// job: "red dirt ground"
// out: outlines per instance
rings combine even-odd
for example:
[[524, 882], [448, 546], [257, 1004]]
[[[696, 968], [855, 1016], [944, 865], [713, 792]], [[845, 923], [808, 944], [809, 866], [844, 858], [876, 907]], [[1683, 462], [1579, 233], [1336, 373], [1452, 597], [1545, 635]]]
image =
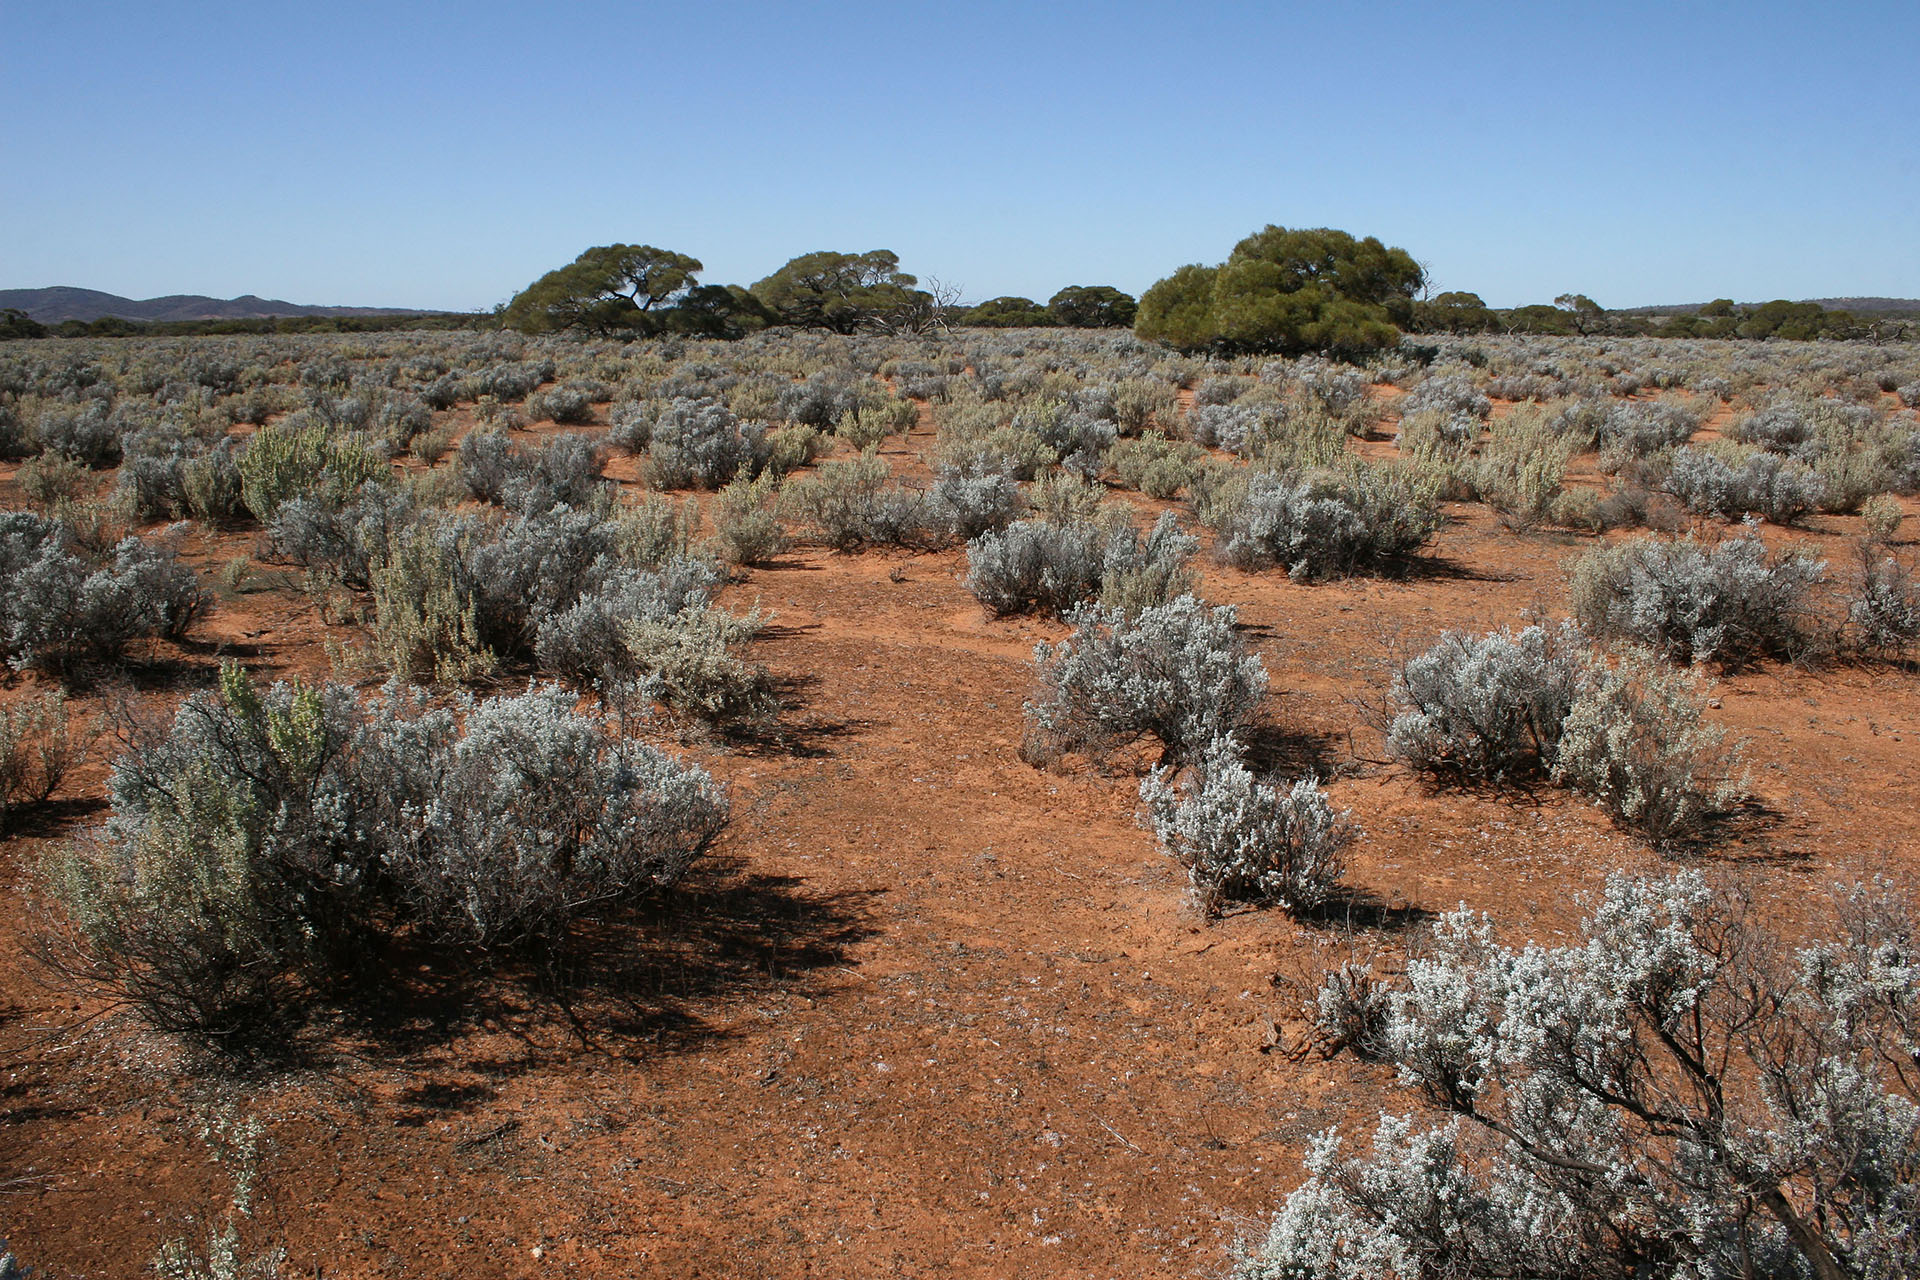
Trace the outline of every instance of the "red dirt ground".
[[[1204, 594], [1235, 606], [1272, 675], [1280, 761], [1320, 772], [1366, 830], [1348, 878], [1378, 901], [1386, 925], [1348, 933], [1248, 910], [1206, 927], [1181, 908], [1181, 874], [1134, 821], [1134, 779], [1035, 770], [1017, 757], [1032, 645], [1063, 633], [1058, 624], [990, 619], [960, 583], [965, 554], [793, 554], [729, 590], [724, 602], [776, 615], [755, 655], [790, 682], [787, 750], [686, 746], [732, 785], [736, 817], [709, 870], [656, 940], [616, 950], [620, 982], [583, 979], [576, 1017], [502, 979], [436, 989], [376, 1030], [342, 1032], [324, 1068], [221, 1086], [187, 1075], [181, 1052], [87, 997], [53, 985], [12, 946], [0, 954], [0, 1230], [24, 1260], [61, 1277], [140, 1275], [163, 1237], [203, 1231], [193, 1215], [221, 1207], [226, 1178], [191, 1131], [194, 1109], [222, 1095], [273, 1121], [255, 1233], [285, 1241], [291, 1273], [333, 1276], [1166, 1277], [1217, 1274], [1231, 1245], [1294, 1186], [1306, 1138], [1333, 1124], [1366, 1130], [1381, 1107], [1410, 1108], [1382, 1068], [1280, 1052], [1302, 1036], [1299, 983], [1352, 952], [1393, 957], [1404, 918], [1469, 903], [1515, 937], [1562, 938], [1611, 868], [1656, 871], [1668, 864], [1563, 792], [1516, 798], [1429, 792], [1383, 754], [1351, 700], [1379, 696], [1390, 645], [1422, 645], [1442, 628], [1518, 623], [1530, 608], [1565, 611], [1564, 565], [1589, 539], [1504, 532], [1484, 507], [1462, 506], [1436, 544], [1431, 574], [1309, 585], [1206, 567]], [[1920, 679], [1894, 666], [1768, 667], [1722, 681], [1720, 720], [1750, 738], [1759, 812], [1702, 864], [1749, 880], [1769, 912], [1790, 923], [1833, 881], [1912, 872], [1920, 858]], [[265, 676], [326, 674], [321, 625], [294, 578], [264, 566], [256, 590], [228, 600], [139, 695], [166, 704], [206, 679], [223, 649]], [[0, 851], [5, 880], [23, 879], [38, 847], [103, 816], [102, 765]], [[1857, 521], [1822, 517], [1799, 537], [1845, 569]], [[243, 532], [183, 543], [208, 572], [252, 545]], [[25, 890], [0, 907], [0, 935], [31, 927]], [[903, 471], [932, 443], [925, 427], [888, 448]], [[18, 505], [10, 470], [0, 475], [0, 501]]]

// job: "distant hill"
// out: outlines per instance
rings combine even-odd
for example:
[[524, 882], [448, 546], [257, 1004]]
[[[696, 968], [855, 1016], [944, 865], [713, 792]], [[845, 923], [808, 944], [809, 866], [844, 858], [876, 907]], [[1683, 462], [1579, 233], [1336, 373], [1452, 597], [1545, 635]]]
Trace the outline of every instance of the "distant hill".
[[90, 322], [110, 315], [132, 321], [172, 322], [302, 316], [326, 317], [435, 314], [414, 309], [303, 305], [249, 295], [227, 300], [198, 295], [173, 295], [139, 301], [99, 291], [63, 286], [46, 288], [0, 290], [0, 309], [18, 309], [44, 325], [72, 320]]
[[1857, 314], [1920, 314], [1920, 299], [1876, 297], [1842, 297], [1814, 299], [1810, 300], [1829, 310], [1842, 310]]

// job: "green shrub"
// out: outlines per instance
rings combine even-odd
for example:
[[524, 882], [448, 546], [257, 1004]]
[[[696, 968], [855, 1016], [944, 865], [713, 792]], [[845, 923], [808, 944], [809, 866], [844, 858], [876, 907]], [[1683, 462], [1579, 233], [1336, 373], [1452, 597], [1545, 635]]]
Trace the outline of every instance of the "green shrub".
[[780, 499], [780, 513], [799, 526], [802, 536], [838, 551], [850, 551], [865, 546], [924, 541], [929, 534], [922, 496], [892, 483], [888, 463], [870, 452], [857, 458], [825, 461], [814, 473], [794, 479], [783, 489]]
[[344, 501], [362, 482], [391, 479], [391, 466], [366, 438], [355, 435], [337, 435], [322, 425], [296, 426], [282, 421], [262, 428], [253, 435], [237, 460], [243, 504], [262, 524], [270, 521], [280, 505], [294, 496], [316, 492], [335, 502]]
[[1154, 499], [1171, 499], [1192, 482], [1204, 451], [1192, 443], [1170, 441], [1158, 431], [1148, 430], [1136, 439], [1123, 439], [1116, 442], [1108, 452], [1108, 460], [1122, 484]]
[[785, 547], [784, 533], [772, 507], [778, 492], [778, 481], [770, 470], [751, 482], [738, 477], [716, 493], [710, 509], [714, 529], [712, 544], [723, 563], [734, 565], [760, 564], [778, 555]]
[[500, 659], [482, 638], [477, 601], [461, 579], [458, 542], [451, 545], [431, 526], [411, 525], [393, 534], [384, 559], [371, 570], [374, 645], [389, 667], [402, 679], [458, 683], [492, 674]]
[[658, 618], [629, 621], [622, 630], [627, 659], [635, 674], [630, 696], [660, 704], [671, 714], [691, 717], [720, 728], [764, 727], [776, 717], [779, 707], [767, 669], [738, 657], [733, 648], [756, 635], [762, 625], [758, 613], [741, 618], [714, 607], [699, 607]]

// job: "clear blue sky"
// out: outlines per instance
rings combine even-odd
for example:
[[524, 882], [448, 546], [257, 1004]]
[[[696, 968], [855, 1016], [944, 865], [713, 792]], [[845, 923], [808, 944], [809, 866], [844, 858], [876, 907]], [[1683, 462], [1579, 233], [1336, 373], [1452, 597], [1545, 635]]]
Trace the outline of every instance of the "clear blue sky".
[[1270, 222], [1375, 234], [1429, 264], [1436, 287], [1473, 289], [1498, 306], [1584, 291], [1605, 305], [1857, 294], [1920, 295], [1920, 3], [1398, 4], [893, 3], [243, 4], [5, 0], [0, 5], [0, 78], [9, 101], [0, 133], [0, 288], [71, 284], [129, 295], [251, 292], [309, 303], [485, 308], [592, 244], [646, 241], [703, 258], [706, 281], [749, 283], [806, 250], [893, 248], [908, 270], [960, 284], [971, 300], [1010, 292], [1044, 298], [1065, 283], [1112, 283], [1136, 292], [1184, 262], [1220, 260], [1239, 237]]

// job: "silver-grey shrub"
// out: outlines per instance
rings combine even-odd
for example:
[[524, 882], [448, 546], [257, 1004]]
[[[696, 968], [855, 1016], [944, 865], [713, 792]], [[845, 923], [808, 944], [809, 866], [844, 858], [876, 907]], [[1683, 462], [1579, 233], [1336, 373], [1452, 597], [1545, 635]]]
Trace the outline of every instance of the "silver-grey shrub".
[[1866, 653], [1902, 656], [1920, 641], [1920, 586], [1909, 567], [1890, 555], [1880, 556], [1868, 550], [1862, 553], [1861, 577], [1848, 602], [1848, 618], [1854, 645]]
[[1553, 766], [1553, 779], [1594, 799], [1621, 826], [1637, 832], [1657, 847], [1667, 847], [1701, 832], [1707, 822], [1743, 801], [1747, 795], [1741, 743], [1728, 744], [1726, 730], [1706, 720], [1707, 701], [1696, 673], [1673, 667], [1644, 649], [1621, 650], [1613, 667], [1602, 667], [1566, 713]]
[[1245, 650], [1235, 629], [1237, 614], [1231, 606], [1211, 608], [1191, 595], [1131, 614], [1089, 603], [1068, 615], [1074, 633], [1057, 644], [1036, 647], [1037, 688], [1025, 707], [1028, 736], [1024, 752], [1031, 761], [1050, 763], [1075, 750], [1101, 763], [1125, 747], [1151, 738], [1161, 745], [1163, 765], [1177, 765], [1197, 759], [1212, 740], [1232, 735], [1249, 720], [1268, 684], [1264, 663]]
[[1403, 414], [1433, 411], [1447, 416], [1462, 413], [1484, 420], [1490, 416], [1492, 407], [1489, 397], [1476, 388], [1471, 379], [1462, 374], [1444, 374], [1426, 378], [1400, 400], [1396, 408]]
[[13, 667], [35, 667], [67, 675], [84, 666], [114, 664], [135, 639], [152, 636], [180, 637], [211, 604], [211, 598], [172, 549], [129, 536], [114, 546], [109, 557], [97, 559], [85, 552], [69, 525], [27, 512], [0, 512], [0, 653]]
[[967, 588], [997, 616], [1031, 612], [1065, 614], [1078, 605], [1097, 596], [1109, 608], [1131, 613], [1191, 593], [1194, 579], [1188, 566], [1199, 542], [1181, 529], [1173, 512], [1164, 512], [1145, 536], [1129, 523], [1037, 520], [1014, 523], [1001, 531], [982, 534], [968, 543]]
[[1141, 783], [1140, 796], [1161, 848], [1187, 867], [1190, 899], [1205, 917], [1216, 917], [1227, 900], [1276, 905], [1293, 913], [1312, 912], [1332, 898], [1344, 873], [1344, 852], [1359, 835], [1348, 812], [1334, 808], [1314, 777], [1279, 786], [1258, 780], [1243, 761], [1243, 747], [1231, 737], [1215, 739], [1183, 777], [1166, 768], [1155, 769]]
[[1337, 472], [1318, 472], [1295, 478], [1254, 470], [1243, 492], [1214, 510], [1213, 520], [1217, 533], [1215, 556], [1223, 563], [1249, 571], [1281, 565], [1297, 580], [1333, 577], [1379, 568], [1412, 554], [1431, 539], [1443, 521], [1433, 487], [1394, 469], [1359, 464]]
[[599, 721], [574, 711], [575, 695], [559, 686], [544, 685], [517, 696], [463, 704], [465, 731], [455, 734], [449, 713], [424, 712], [414, 723], [383, 710], [370, 719], [362, 744], [361, 769], [377, 778], [387, 757], [431, 743], [423, 758], [395, 762], [404, 775], [427, 763], [438, 775], [422, 809], [383, 804], [371, 817], [381, 856], [411, 917], [437, 936], [484, 948], [525, 941], [556, 942], [575, 919], [635, 902], [674, 885], [723, 828], [728, 813], [723, 791], [705, 771], [639, 742], [612, 736]]
[[115, 411], [106, 400], [90, 398], [76, 405], [56, 405], [42, 411], [34, 427], [35, 442], [41, 452], [57, 454], [94, 468], [115, 466], [121, 455], [120, 435], [138, 425], [126, 421], [126, 415]]
[[344, 685], [259, 687], [229, 664], [216, 691], [195, 694], [181, 705], [167, 733], [120, 758], [112, 777], [113, 815], [102, 830], [55, 853], [47, 871], [48, 885], [71, 919], [74, 966], [122, 993], [157, 1026], [208, 1035], [226, 1047], [275, 1032], [330, 997], [344, 978], [378, 968], [392, 941], [405, 934], [483, 949], [529, 942], [558, 947], [575, 920], [619, 910], [672, 885], [717, 835], [728, 815], [724, 791], [702, 770], [610, 733], [599, 721], [574, 710], [575, 695], [554, 686], [449, 708], [430, 708], [418, 691], [393, 685], [368, 708]]
[[967, 550], [968, 570], [964, 585], [994, 614], [1001, 616], [1030, 612], [1062, 614], [1098, 594], [1105, 561], [1106, 532], [1089, 523], [1063, 523], [1041, 520], [1015, 522], [1002, 530], [983, 533], [970, 540]]
[[1751, 531], [1706, 546], [1690, 538], [1668, 539], [1645, 537], [1594, 549], [1574, 565], [1571, 588], [1574, 617], [1591, 634], [1602, 639], [1623, 639], [1650, 646], [1667, 658], [1684, 663], [1706, 660], [1733, 666], [1764, 656], [1792, 657], [1805, 652], [1810, 639], [1811, 592], [1824, 578], [1824, 562], [1794, 551], [1770, 553]]
[[1699, 428], [1699, 417], [1690, 410], [1667, 401], [1619, 404], [1610, 409], [1598, 432], [1605, 464], [1616, 468], [1621, 461], [1642, 458], [1685, 443]]
[[660, 409], [651, 427], [648, 446], [650, 482], [660, 489], [696, 488], [717, 490], [743, 471], [751, 477], [763, 458], [765, 431], [763, 423], [742, 422], [718, 401], [680, 398]]
[[969, 541], [983, 534], [1003, 529], [1026, 513], [1027, 503], [1019, 484], [1010, 477], [996, 472], [942, 466], [926, 497], [929, 522], [940, 527], [947, 538], [958, 541]]
[[360, 590], [370, 587], [373, 568], [384, 559], [394, 538], [417, 516], [416, 504], [408, 490], [377, 484], [364, 484], [342, 505], [317, 492], [295, 497], [279, 505], [268, 525], [268, 538], [274, 554], [304, 568], [329, 573], [346, 585]]
[[1261, 419], [1257, 410], [1245, 405], [1209, 404], [1196, 406], [1187, 416], [1188, 437], [1203, 447], [1222, 449], [1236, 454], [1244, 451], [1261, 425]]
[[1791, 525], [1820, 506], [1827, 488], [1820, 475], [1804, 464], [1766, 451], [1752, 453], [1736, 467], [1715, 453], [1684, 446], [1675, 452], [1662, 488], [1694, 512], [1735, 518], [1755, 513], [1772, 524]]
[[615, 571], [557, 611], [538, 619], [534, 652], [542, 669], [585, 685], [614, 685], [635, 675], [623, 638], [625, 624], [634, 621], [662, 621], [692, 610], [705, 609], [721, 576], [709, 561], [675, 557], [656, 570], [626, 569]]
[[1394, 676], [1391, 700], [1398, 709], [1387, 734], [1388, 752], [1419, 770], [1453, 782], [1500, 784], [1544, 776], [1552, 770], [1560, 746], [1563, 724], [1575, 704], [1595, 683], [1595, 664], [1584, 636], [1573, 625], [1536, 625], [1481, 635], [1447, 631], [1432, 648], [1404, 662]]
[[802, 536], [838, 551], [852, 551], [871, 545], [923, 545], [944, 541], [944, 530], [934, 528], [935, 517], [924, 494], [894, 482], [887, 461], [870, 451], [858, 457], [825, 461], [815, 472], [792, 480], [780, 493], [779, 512], [796, 523]]
[[1650, 881], [1615, 873], [1576, 943], [1515, 947], [1496, 941], [1490, 922], [1463, 909], [1443, 917], [1393, 995], [1380, 1043], [1406, 1083], [1449, 1119], [1433, 1126], [1413, 1115], [1381, 1117], [1369, 1151], [1348, 1155], [1331, 1129], [1309, 1147], [1306, 1179], [1234, 1267], [1237, 1280], [1416, 1280], [1488, 1276], [1637, 1280], [1642, 1277], [1766, 1277], [1781, 1280], [1890, 1280], [1920, 1272], [1920, 1109], [1913, 1100], [1912, 1049], [1920, 1037], [1920, 963], [1906, 906], [1856, 890], [1834, 940], [1793, 947], [1758, 929], [1744, 900], [1686, 872]]

